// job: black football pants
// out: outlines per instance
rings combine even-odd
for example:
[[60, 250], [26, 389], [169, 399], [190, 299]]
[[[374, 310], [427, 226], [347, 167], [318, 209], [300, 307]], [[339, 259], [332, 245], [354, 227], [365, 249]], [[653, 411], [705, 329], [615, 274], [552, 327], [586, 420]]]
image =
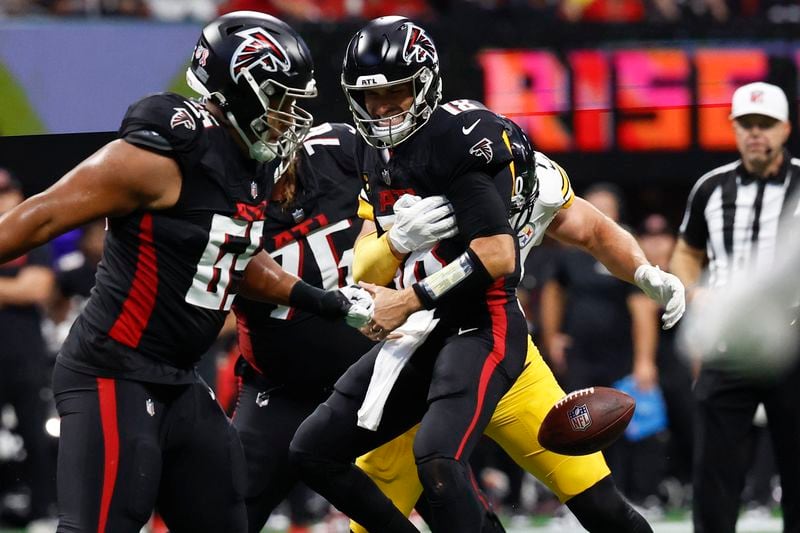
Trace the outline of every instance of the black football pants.
[[[243, 372], [233, 423], [238, 431], [244, 449], [247, 465], [247, 475], [245, 497], [250, 532], [259, 533], [272, 512], [290, 493], [298, 482], [298, 474], [289, 464], [289, 445], [298, 427], [328, 395], [321, 390], [312, 388], [299, 391], [297, 386], [281, 385], [277, 386], [267, 381], [254, 370], [248, 367]], [[293, 515], [292, 519], [302, 522], [305, 517]]]
[[481, 531], [486, 519], [486, 507], [480, 503], [468, 466], [469, 457], [494, 412], [497, 403], [521, 372], [526, 352], [527, 328], [520, 313], [506, 312], [503, 316], [502, 327], [482, 328], [462, 335], [446, 335], [436, 329], [417, 351], [401, 373], [390, 394], [379, 426], [375, 432], [357, 427], [357, 413], [364, 398], [377, 355], [382, 345], [376, 346], [351, 367], [337, 383], [335, 393], [300, 426], [291, 444], [290, 456], [298, 465], [305, 482], [339, 509], [371, 531], [390, 532], [416, 531], [367, 476], [351, 463], [356, 457], [388, 441], [421, 422], [414, 444], [414, 453], [425, 495], [431, 510], [431, 529], [436, 533], [468, 533]]
[[693, 484], [693, 519], [695, 533], [734, 533], [745, 477], [749, 464], [749, 442], [753, 435], [753, 417], [759, 403], [763, 402], [767, 413], [768, 425], [781, 482], [784, 533], [800, 533], [800, 402], [800, 366], [796, 366], [772, 381], [757, 381], [718, 369], [702, 369], [695, 386], [697, 409], [695, 436]]
[[57, 363], [53, 379], [55, 398], [61, 422], [57, 477], [59, 508], [58, 533], [138, 533], [156, 507], [172, 533], [242, 533], [246, 531], [246, 515], [243, 497], [244, 459], [238, 436], [205, 383], [201, 381], [185, 385], [164, 385], [97, 377], [75, 372]]

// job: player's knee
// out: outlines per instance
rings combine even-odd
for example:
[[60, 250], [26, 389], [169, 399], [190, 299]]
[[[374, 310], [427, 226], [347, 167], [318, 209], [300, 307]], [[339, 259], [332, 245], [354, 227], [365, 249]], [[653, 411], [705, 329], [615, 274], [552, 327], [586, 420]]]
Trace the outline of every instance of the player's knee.
[[447, 495], [451, 494], [454, 488], [464, 483], [468, 477], [464, 465], [452, 458], [443, 458], [439, 457], [426, 460], [418, 464], [418, 474], [425, 493], [430, 501], [440, 501]]
[[652, 532], [651, 528], [646, 521], [622, 496], [609, 475], [591, 487], [567, 501], [567, 505], [579, 521], [583, 527], [592, 533], [616, 533], [620, 532], [643, 533]]

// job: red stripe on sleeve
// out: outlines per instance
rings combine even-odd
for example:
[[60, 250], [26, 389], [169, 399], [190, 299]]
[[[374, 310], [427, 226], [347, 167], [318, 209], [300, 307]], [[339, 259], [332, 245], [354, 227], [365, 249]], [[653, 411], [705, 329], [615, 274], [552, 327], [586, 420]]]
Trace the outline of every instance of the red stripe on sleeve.
[[117, 412], [115, 388], [115, 380], [107, 378], [97, 378], [99, 405], [104, 446], [104, 471], [101, 501], [97, 533], [105, 533], [109, 510], [117, 476], [119, 460], [119, 438], [117, 420]]
[[[507, 325], [507, 319], [505, 306], [499, 305], [489, 305], [488, 309], [491, 317], [493, 342], [492, 351], [486, 359], [480, 374], [476, 407], [471, 421], [464, 435], [455, 455], [455, 460], [460, 460], [467, 442], [474, 431], [482, 410], [488, 385], [492, 375], [499, 364], [505, 357]], [[501, 277], [492, 284], [487, 291], [487, 299], [492, 300], [496, 299], [498, 291], [502, 293], [502, 288], [505, 282], [505, 278]]]
[[132, 348], [136, 348], [153, 311], [155, 304], [158, 287], [158, 267], [153, 239], [153, 222], [151, 213], [145, 213], [140, 223], [139, 244], [137, 263], [130, 290], [123, 304], [120, 314], [109, 332], [109, 336], [116, 341]]

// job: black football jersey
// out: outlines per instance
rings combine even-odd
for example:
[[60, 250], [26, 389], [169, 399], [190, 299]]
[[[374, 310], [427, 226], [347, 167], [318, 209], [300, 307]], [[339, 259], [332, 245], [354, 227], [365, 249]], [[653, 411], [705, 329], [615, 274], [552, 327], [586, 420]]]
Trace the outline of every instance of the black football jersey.
[[[295, 200], [288, 206], [270, 202], [267, 207], [267, 219], [264, 225], [264, 247], [285, 270], [320, 288], [333, 289], [352, 283], [353, 246], [363, 223], [356, 213], [361, 182], [355, 170], [354, 151], [355, 131], [350, 125], [325, 123], [312, 129], [297, 156]], [[328, 319], [290, 307], [270, 305], [238, 297], [234, 305], [238, 325], [240, 350], [249, 363], [274, 383], [299, 383], [311, 387], [329, 387], [355, 360], [372, 346], [372, 342], [340, 319]]]
[[168, 383], [191, 381], [194, 364], [210, 346], [218, 334], [250, 258], [261, 249], [266, 202], [265, 197], [271, 177], [243, 153], [233, 137], [223, 129], [201, 103], [173, 94], [163, 93], [143, 98], [128, 109], [119, 132], [120, 137], [135, 145], [175, 159], [182, 173], [182, 187], [177, 204], [166, 210], [139, 210], [125, 216], [109, 218], [103, 256], [97, 271], [95, 289], [62, 348], [60, 360], [71, 369], [92, 374]]
[[[370, 147], [362, 140], [357, 145], [357, 159], [363, 183], [359, 213], [363, 218], [374, 220], [380, 234], [394, 222], [393, 204], [401, 196], [407, 193], [422, 196], [445, 195], [454, 206], [460, 235], [437, 244], [430, 253], [422, 252], [410, 254], [402, 267], [403, 273], [394, 281], [402, 288], [437, 271], [463, 253], [472, 239], [485, 236], [508, 234], [516, 237], [508, 222], [511, 198], [522, 187], [516, 178], [511, 143], [516, 130], [508, 120], [473, 100], [456, 100], [438, 106], [426, 125], [392, 150], [380, 150]], [[515, 291], [520, 275], [518, 250], [516, 273], [497, 281], [482, 299], [473, 297], [451, 298], [437, 309], [442, 321], [479, 326], [487, 323], [486, 304], [488, 299], [507, 301], [515, 298]]]

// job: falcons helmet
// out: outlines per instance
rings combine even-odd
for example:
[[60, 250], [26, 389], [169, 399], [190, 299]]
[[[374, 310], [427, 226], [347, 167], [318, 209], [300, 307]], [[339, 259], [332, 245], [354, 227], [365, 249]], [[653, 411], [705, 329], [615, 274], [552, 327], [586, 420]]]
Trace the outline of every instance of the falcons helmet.
[[219, 105], [248, 148], [252, 159], [264, 162], [280, 157], [284, 161], [289, 161], [306, 136], [313, 122], [313, 116], [296, 104], [297, 98], [314, 98], [317, 93], [313, 76], [313, 64], [307, 44], [288, 24], [272, 16], [252, 11], [238, 11], [221, 16], [204, 28], [195, 48], [187, 74], [187, 82], [192, 89]]
[[[408, 138], [427, 122], [441, 98], [441, 83], [438, 55], [435, 45], [425, 30], [405, 17], [387, 16], [372, 20], [355, 35], [348, 44], [344, 60], [341, 83], [347, 98], [358, 131], [370, 145], [380, 148], [395, 146]], [[410, 109], [392, 117], [374, 118], [366, 111], [364, 91], [400, 85], [411, 82], [413, 100]]]

